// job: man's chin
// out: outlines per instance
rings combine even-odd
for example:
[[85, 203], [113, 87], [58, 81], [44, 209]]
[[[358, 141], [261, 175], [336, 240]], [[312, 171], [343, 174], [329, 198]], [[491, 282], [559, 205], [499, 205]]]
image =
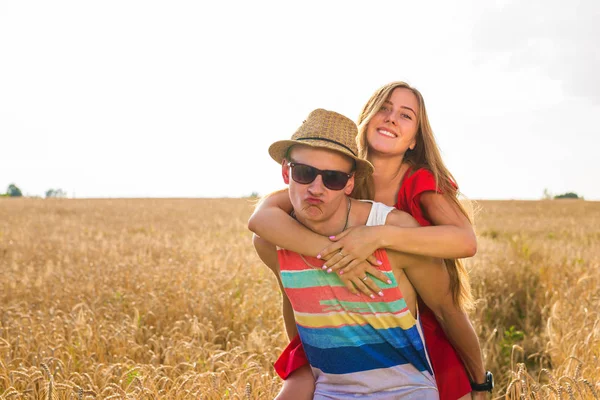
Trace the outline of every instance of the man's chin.
[[319, 205], [313, 205], [309, 204], [304, 206], [301, 211], [301, 214], [307, 219], [313, 220], [314, 219], [318, 219], [323, 216], [323, 211]]

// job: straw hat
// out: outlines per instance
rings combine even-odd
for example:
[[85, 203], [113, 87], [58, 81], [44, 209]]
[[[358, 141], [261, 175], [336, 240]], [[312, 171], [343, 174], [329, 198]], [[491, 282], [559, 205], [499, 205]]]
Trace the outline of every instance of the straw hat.
[[292, 136], [291, 140], [284, 140], [273, 143], [269, 148], [269, 153], [276, 162], [281, 163], [287, 154], [289, 148], [294, 145], [300, 144], [318, 148], [325, 148], [339, 152], [355, 160], [356, 164], [356, 177], [362, 177], [367, 176], [373, 173], [373, 167], [371, 163], [364, 159], [358, 157], [358, 150], [356, 142], [356, 138], [358, 131], [356, 124], [348, 118], [335, 112], [322, 109], [316, 109], [310, 113], [307, 118]]

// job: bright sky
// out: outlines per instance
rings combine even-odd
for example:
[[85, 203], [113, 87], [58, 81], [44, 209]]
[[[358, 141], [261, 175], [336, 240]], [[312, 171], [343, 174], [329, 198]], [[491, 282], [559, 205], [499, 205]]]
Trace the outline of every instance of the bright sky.
[[591, 0], [568, 3], [556, 1], [369, 1], [203, 1], [0, 1], [0, 192], [13, 182], [29, 195], [43, 195], [48, 188], [61, 188], [74, 197], [237, 197], [256, 192], [263, 194], [283, 186], [278, 165], [268, 157], [267, 148], [275, 140], [289, 138], [313, 108], [327, 108], [356, 119], [360, 109], [376, 88], [390, 81], [405, 80], [423, 92], [433, 128], [447, 164], [466, 196], [476, 199], [539, 199], [546, 188], [556, 195], [571, 190], [588, 199], [600, 200], [600, 164], [597, 156], [600, 145], [600, 1]]

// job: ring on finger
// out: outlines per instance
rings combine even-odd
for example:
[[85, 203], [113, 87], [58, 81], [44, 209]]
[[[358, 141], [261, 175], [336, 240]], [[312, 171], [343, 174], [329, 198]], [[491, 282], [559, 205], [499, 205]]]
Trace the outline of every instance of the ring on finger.
[[365, 279], [368, 279], [368, 275], [366, 275], [362, 278], [361, 279], [363, 282], [367, 280]]

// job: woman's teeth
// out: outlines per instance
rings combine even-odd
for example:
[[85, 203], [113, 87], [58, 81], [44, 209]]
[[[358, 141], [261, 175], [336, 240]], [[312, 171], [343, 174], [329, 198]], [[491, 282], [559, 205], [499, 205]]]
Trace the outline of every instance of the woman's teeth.
[[397, 136], [392, 133], [388, 131], [379, 129], [378, 132], [383, 135], [389, 137], [394, 138]]

